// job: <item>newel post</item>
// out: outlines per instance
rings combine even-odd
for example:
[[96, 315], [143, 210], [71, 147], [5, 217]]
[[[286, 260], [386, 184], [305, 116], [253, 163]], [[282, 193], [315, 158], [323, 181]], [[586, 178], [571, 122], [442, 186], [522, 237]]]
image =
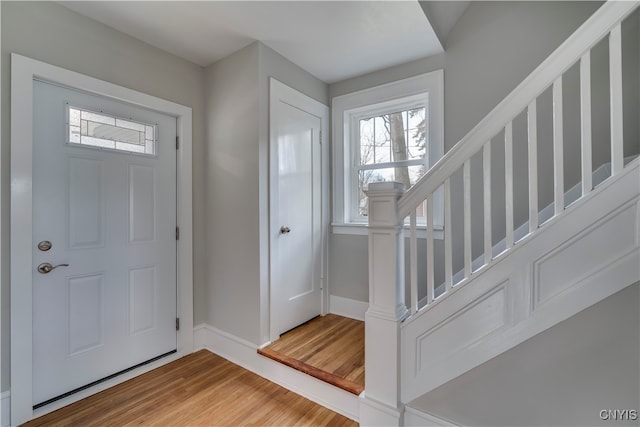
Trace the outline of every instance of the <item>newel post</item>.
[[405, 305], [404, 290], [404, 241], [403, 218], [398, 218], [397, 211], [398, 200], [404, 192], [404, 185], [397, 182], [370, 183], [367, 191], [369, 210], [368, 218], [369, 222], [368, 244], [369, 252], [369, 307], [365, 315], [365, 387], [364, 398], [360, 399], [360, 425], [365, 426], [398, 426], [403, 424], [404, 407], [400, 401], [400, 324], [409, 314]]

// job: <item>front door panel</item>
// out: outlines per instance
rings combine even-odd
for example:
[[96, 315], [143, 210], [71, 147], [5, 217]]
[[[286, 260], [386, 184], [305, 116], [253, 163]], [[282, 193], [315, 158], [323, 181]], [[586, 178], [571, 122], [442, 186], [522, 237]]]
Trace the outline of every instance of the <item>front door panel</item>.
[[[33, 211], [33, 401], [36, 405], [148, 360], [176, 349], [176, 244], [175, 237], [176, 215], [176, 118], [42, 82], [34, 82]], [[78, 118], [69, 106], [84, 112], [76, 135], [69, 130]], [[81, 131], [88, 135], [86, 144], [73, 143]], [[147, 132], [135, 130], [137, 123], [148, 124]], [[41, 242], [51, 242], [51, 249], [44, 250], [38, 247]], [[104, 118], [115, 117], [113, 126]], [[151, 151], [134, 154], [130, 150]]]

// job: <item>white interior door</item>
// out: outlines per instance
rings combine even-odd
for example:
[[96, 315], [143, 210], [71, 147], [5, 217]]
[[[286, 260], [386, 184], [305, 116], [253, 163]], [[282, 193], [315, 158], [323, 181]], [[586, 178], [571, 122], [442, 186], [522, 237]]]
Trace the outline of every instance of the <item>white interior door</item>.
[[176, 118], [38, 81], [34, 83], [33, 208], [33, 404], [38, 405], [141, 363], [176, 350], [176, 179]]
[[322, 163], [321, 134], [323, 117], [318, 115], [316, 102], [272, 79], [270, 112], [271, 118], [272, 173], [271, 198], [272, 207], [271, 234], [272, 280], [271, 284], [272, 306], [272, 339], [322, 313], [322, 253], [323, 249], [322, 202]]

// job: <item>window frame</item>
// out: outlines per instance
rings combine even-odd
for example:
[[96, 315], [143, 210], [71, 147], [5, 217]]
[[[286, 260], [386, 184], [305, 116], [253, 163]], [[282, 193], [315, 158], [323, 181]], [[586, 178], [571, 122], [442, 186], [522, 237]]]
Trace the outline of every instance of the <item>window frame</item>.
[[350, 132], [349, 138], [350, 160], [350, 182], [346, 185], [349, 185], [349, 203], [345, 208], [349, 210], [348, 216], [353, 223], [367, 223], [367, 217], [359, 215], [359, 202], [358, 175], [361, 170], [371, 170], [389, 168], [401, 163], [407, 166], [416, 165], [424, 165], [428, 171], [429, 165], [428, 163], [431, 153], [427, 152], [423, 159], [408, 160], [400, 162], [394, 161], [363, 166], [360, 162], [360, 145], [358, 144], [360, 135], [359, 128], [359, 121], [368, 117], [375, 117], [395, 112], [410, 110], [420, 108], [428, 108], [428, 99], [424, 96], [428, 92], [424, 92], [419, 94], [388, 102], [384, 102], [369, 106], [359, 108], [348, 111], [349, 128]]
[[[358, 121], [362, 118], [427, 106], [429, 125], [429, 144], [425, 159], [427, 170], [444, 154], [444, 101], [443, 97], [444, 79], [444, 72], [440, 69], [431, 72], [335, 97], [332, 101], [333, 143], [333, 213], [332, 232], [336, 234], [366, 234], [367, 217], [358, 215], [357, 173], [359, 165], [355, 163], [359, 160]], [[435, 204], [434, 227], [437, 231], [442, 229], [442, 198], [438, 191], [434, 196]], [[418, 224], [418, 228], [424, 228], [424, 224]]]

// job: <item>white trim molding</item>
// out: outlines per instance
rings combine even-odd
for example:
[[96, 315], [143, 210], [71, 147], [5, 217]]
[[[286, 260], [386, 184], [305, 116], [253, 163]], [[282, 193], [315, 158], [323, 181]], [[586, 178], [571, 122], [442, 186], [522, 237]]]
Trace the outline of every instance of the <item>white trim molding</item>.
[[459, 427], [459, 425], [447, 420], [405, 405], [404, 426], [409, 427]]
[[[331, 234], [350, 235], [357, 235], [368, 236], [368, 225], [364, 224], [350, 223], [352, 224], [331, 223]], [[418, 225], [416, 228], [416, 238], [421, 239], [427, 239], [427, 233], [426, 226]], [[434, 229], [433, 234], [433, 238], [439, 240], [444, 240], [444, 231], [442, 226], [438, 229]], [[405, 239], [409, 239], [410, 225], [404, 225], [405, 235]]]
[[[162, 359], [162, 365], [193, 350], [193, 270], [192, 175], [192, 112], [191, 108], [13, 53], [11, 58], [11, 222], [11, 425], [21, 424], [33, 418], [32, 399], [32, 246], [32, 155], [33, 133], [33, 80], [37, 79], [154, 110], [177, 118], [177, 133], [181, 143], [177, 155], [177, 220], [180, 227], [180, 239], [177, 243], [177, 266], [178, 282], [177, 312], [181, 322], [181, 327], [177, 334], [177, 352], [174, 356]], [[38, 414], [51, 410], [47, 405]], [[118, 383], [124, 380], [119, 377]]]
[[364, 321], [366, 312], [370, 303], [357, 300], [342, 297], [334, 295], [330, 295], [330, 313], [353, 319], [361, 321]]
[[195, 348], [208, 350], [260, 376], [333, 411], [345, 416], [355, 421], [359, 420], [358, 400], [357, 396], [258, 354], [256, 345], [233, 335], [206, 324], [201, 324], [194, 327]]

